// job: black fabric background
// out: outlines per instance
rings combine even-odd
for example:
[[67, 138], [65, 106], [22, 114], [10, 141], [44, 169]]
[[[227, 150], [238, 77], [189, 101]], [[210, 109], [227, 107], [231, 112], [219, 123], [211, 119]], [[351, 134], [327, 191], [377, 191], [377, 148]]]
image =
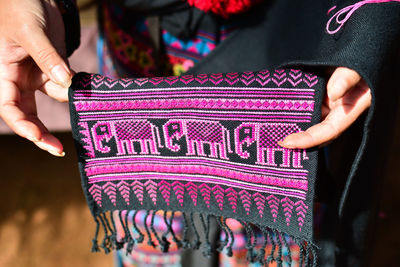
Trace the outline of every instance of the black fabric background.
[[[392, 85], [398, 82], [398, 68], [395, 61], [399, 45], [400, 21], [400, 3], [369, 4], [356, 11], [342, 29], [334, 35], [329, 35], [325, 30], [326, 21], [338, 10], [357, 1], [352, 0], [304, 1], [281, 0], [268, 2], [251, 11], [244, 18], [245, 26], [232, 35], [206, 58], [192, 69], [189, 73], [201, 73], [241, 71], [269, 68], [292, 65], [301, 66], [323, 67], [346, 66], [359, 72], [370, 86], [373, 94], [373, 104], [363, 122], [359, 122], [344, 136], [352, 147], [342, 151], [348, 160], [354, 159], [350, 175], [344, 175], [345, 171], [341, 170], [342, 177], [336, 177], [339, 194], [337, 198], [337, 210], [333, 213], [336, 220], [336, 240], [337, 266], [363, 266], [360, 258], [366, 258], [363, 253], [368, 219], [374, 205], [374, 201], [380, 185], [379, 173], [384, 163], [385, 151], [393, 126], [391, 125], [399, 89]], [[327, 16], [327, 10], [336, 5], [336, 9]]]

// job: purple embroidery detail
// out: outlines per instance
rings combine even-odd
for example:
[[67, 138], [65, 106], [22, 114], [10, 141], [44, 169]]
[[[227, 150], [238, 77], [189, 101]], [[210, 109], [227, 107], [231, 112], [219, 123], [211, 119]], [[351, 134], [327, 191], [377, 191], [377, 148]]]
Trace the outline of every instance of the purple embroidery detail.
[[207, 184], [203, 183], [199, 186], [200, 192], [201, 194], [208, 209], [209, 207], [210, 209], [210, 201], [211, 197], [210, 188]]
[[91, 197], [98, 207], [109, 205], [127, 207], [141, 205], [149, 198], [156, 208], [157, 199], [168, 206], [176, 204], [183, 208], [206, 207], [215, 211], [216, 207], [223, 212], [229, 212], [276, 221], [279, 215], [281, 221], [285, 220], [285, 225], [301, 229], [305, 224], [309, 202], [305, 202], [309, 189], [308, 172], [302, 165], [308, 158], [306, 150], [281, 148], [277, 143], [290, 134], [301, 131], [299, 122], [310, 123], [314, 110], [315, 85], [320, 81], [315, 75], [293, 69], [283, 70], [238, 73], [189, 75], [178, 77], [128, 79], [114, 80], [97, 75], [85, 76], [79, 81], [82, 87], [74, 92], [74, 104], [77, 114], [81, 143], [86, 151], [85, 171]]
[[195, 79], [198, 83], [203, 84], [208, 81], [208, 75], [206, 74], [201, 74], [197, 75]]
[[155, 78], [150, 78], [149, 80], [150, 84], [151, 82], [152, 84], [157, 86], [159, 84], [163, 81], [163, 78], [161, 77], [153, 77]]
[[144, 187], [145, 186], [148, 193], [154, 205], [156, 205], [157, 197], [157, 186], [156, 182], [152, 181], [153, 180], [148, 180], [148, 181], [144, 183]]
[[[290, 160], [290, 154], [293, 154], [293, 160], [292, 164], [294, 168], [302, 168], [300, 156], [300, 150], [296, 149], [293, 150], [281, 147], [276, 143], [280, 141], [290, 134], [302, 131], [296, 124], [290, 123], [243, 123], [235, 129], [235, 152], [241, 157], [245, 159], [249, 158], [250, 155], [248, 151], [244, 150], [244, 145], [249, 146], [255, 142], [257, 146], [257, 164], [272, 166], [278, 166], [275, 162], [275, 155], [279, 150], [282, 154], [282, 162], [279, 167], [291, 167]], [[303, 155], [303, 159], [307, 159], [307, 157]]]
[[228, 171], [249, 172], [258, 175], [263, 175], [275, 177], [301, 179], [307, 179], [308, 171], [303, 169], [295, 169], [277, 168], [259, 165], [249, 166], [238, 163], [222, 161], [217, 159], [206, 159], [199, 157], [178, 157], [174, 158], [159, 156], [153, 156], [139, 157], [135, 156], [131, 157], [123, 158], [116, 157], [112, 157], [105, 159], [88, 159], [88, 161], [85, 170], [88, 175], [93, 175], [105, 173], [107, 172], [102, 172], [102, 166], [109, 166], [113, 171], [112, 164], [129, 166], [133, 164], [137, 165], [142, 164], [149, 164], [169, 166], [172, 165], [188, 165], [186, 166], [198, 165], [211, 167]]
[[[132, 185], [132, 190], [136, 196], [139, 202], [143, 205], [143, 196], [144, 198], [143, 184], [140, 182], [136, 180], [137, 181], [132, 182], [131, 187]], [[155, 203], [155, 200], [152, 201]]]
[[180, 140], [185, 135], [187, 146], [187, 155], [197, 155], [206, 157], [207, 156], [204, 152], [204, 145], [207, 144], [210, 146], [210, 157], [215, 158], [228, 159], [227, 152], [232, 153], [229, 140], [229, 131], [217, 121], [195, 120], [187, 120], [183, 119], [181, 120], [169, 120], [163, 127], [166, 147], [172, 151], [176, 152], [180, 150], [180, 145], [175, 143], [174, 140]]
[[232, 85], [236, 84], [239, 80], [239, 74], [237, 73], [227, 73], [225, 79], [225, 81], [231, 85]]
[[[254, 83], [255, 81], [263, 87], [272, 82], [271, 86], [283, 86], [287, 82], [293, 84], [294, 80], [287, 77], [285, 70], [275, 70], [271, 79], [269, 70], [257, 72], [257, 76], [252, 72], [245, 72], [236, 77], [236, 73], [220, 74], [222, 73], [207, 75], [209, 74], [187, 75], [179, 77], [165, 77], [126, 79], [117, 80], [107, 79], [100, 75], [96, 74], [83, 78], [79, 82], [82, 87], [86, 88], [90, 86], [97, 88], [104, 84], [111, 89], [116, 86], [121, 86], [125, 89], [129, 84], [134, 83], [139, 86], [142, 86], [149, 83], [155, 86], [157, 86], [164, 82], [169, 85], [176, 84], [188, 85], [194, 82], [201, 85], [209, 81], [214, 85], [218, 85], [224, 81], [228, 84], [232, 85], [236, 85], [239, 83], [248, 86]], [[400, 1], [398, 0], [380, 0], [380, 1], [385, 2]], [[334, 18], [333, 16], [327, 24], [327, 29], [328, 31], [329, 24]], [[341, 26], [345, 21], [340, 20], [338, 23], [342, 23]], [[339, 16], [337, 12], [334, 16], [338, 17]], [[305, 75], [302, 71], [301, 76]], [[338, 32], [337, 30], [332, 33]]]
[[336, 6], [331, 7], [327, 12], [327, 15], [329, 15], [329, 13], [335, 9], [336, 9]]
[[209, 82], [210, 81], [215, 85], [216, 85], [220, 84], [223, 80], [223, 75], [219, 73], [220, 74], [211, 74], [209, 78]]
[[271, 214], [273, 218], [273, 221], [276, 222], [277, 214], [278, 216], [279, 204], [279, 199], [274, 195], [270, 195], [266, 198], [267, 200], [267, 202], [270, 208]]
[[133, 80], [128, 78], [124, 78], [122, 79], [121, 80], [120, 78], [119, 83], [125, 88], [132, 84], [133, 82]]
[[135, 79], [134, 81], [137, 85], [141, 86], [147, 83], [148, 82], [148, 78], [137, 78], [139, 79]]
[[297, 216], [298, 217], [299, 227], [299, 231], [301, 231], [301, 229], [305, 221], [305, 217], [307, 212], [308, 206], [304, 203], [305, 202], [300, 200], [295, 203]]
[[111, 182], [107, 182], [101, 187], [108, 196], [111, 202], [115, 207], [116, 205], [116, 186], [115, 184]]
[[175, 76], [170, 76], [172, 77], [168, 77], [163, 80], [168, 83], [170, 85], [171, 85], [179, 81], [179, 78]]
[[88, 190], [94, 200], [99, 207], [102, 207], [102, 202], [101, 189], [102, 189], [99, 185], [95, 184], [93, 184]]
[[283, 188], [267, 186], [262, 186], [255, 184], [244, 183], [239, 181], [229, 180], [222, 181], [209, 177], [196, 176], [178, 175], [154, 174], [146, 174], [142, 175], [138, 174], [133, 177], [130, 175], [125, 176], [121, 175], [116, 176], [92, 178], [89, 182], [90, 184], [104, 182], [125, 180], [129, 181], [130, 180], [155, 179], [160, 179], [172, 181], [176, 181], [177, 180], [187, 182], [203, 182], [209, 184], [218, 184], [232, 187], [237, 188], [243, 188], [247, 190], [255, 191], [264, 193], [269, 194], [273, 194], [278, 195], [287, 196], [300, 199], [306, 199], [306, 192], [303, 190], [298, 190], [287, 188]]
[[92, 140], [90, 136], [90, 134], [88, 124], [87, 122], [79, 122], [78, 125], [84, 130], [80, 130], [79, 133], [83, 135], [85, 137], [80, 140], [86, 144], [82, 147], [85, 148], [87, 152], [84, 154], [92, 158], [96, 157], [95, 156]]
[[187, 192], [188, 190], [188, 193], [193, 202], [194, 206], [197, 206], [197, 201], [198, 191], [197, 187], [194, 183], [190, 182], [189, 182], [185, 185]]
[[243, 73], [242, 73], [240, 81], [247, 86], [248, 86], [252, 83], [253, 83], [255, 79], [254, 77], [254, 73], [250, 72], [245, 72]]
[[283, 69], [281, 70], [275, 70], [275, 74], [274, 72], [272, 80], [277, 86], [280, 86], [287, 81], [286, 74], [286, 73]]
[[[136, 154], [138, 153], [134, 150], [134, 142], [139, 142], [141, 151], [140, 154], [160, 154], [157, 149], [157, 140], [158, 142], [158, 147], [163, 147], [160, 143], [160, 136], [157, 128], [147, 120], [122, 120], [118, 121], [110, 121], [106, 122], [100, 121], [95, 124], [92, 128], [92, 135], [95, 142], [95, 149], [103, 153], [107, 153], [110, 152], [110, 147], [103, 145], [103, 141], [109, 142], [114, 136], [118, 151], [117, 155]], [[150, 153], [148, 149], [148, 144], [150, 148]]]
[[170, 205], [170, 197], [171, 191], [170, 184], [164, 180], [163, 180], [158, 184], [158, 188], [162, 195], [165, 201], [168, 206]]
[[180, 77], [180, 81], [182, 82], [186, 85], [192, 82], [194, 79], [193, 75], [185, 75]]
[[263, 217], [263, 215], [265, 207], [265, 196], [264, 196], [258, 192], [256, 193], [254, 193], [253, 196], [254, 202], [256, 203], [257, 209], [261, 218]]
[[130, 199], [130, 189], [128, 183], [124, 181], [122, 181], [117, 184], [117, 188], [118, 188], [121, 195], [125, 201], [128, 206], [130, 202], [129, 197]]
[[294, 87], [298, 85], [301, 81], [302, 83], [302, 72], [301, 74], [300, 70], [291, 69], [289, 73], [290, 78], [289, 76], [288, 80]]
[[[220, 99], [216, 101], [212, 99], [193, 98], [191, 99], [157, 100], [159, 101], [155, 102], [152, 100], [116, 101], [89, 101], [91, 102], [83, 101], [79, 101], [75, 103], [77, 111], [92, 111], [115, 110], [123, 110], [134, 109], [132, 110], [155, 109], [191, 108], [216, 109], [225, 110], [243, 108], [254, 110], [280, 110], [303, 111], [313, 111], [314, 107], [314, 101], [310, 100], [283, 100], [279, 99], [259, 100], [245, 99], [240, 101], [229, 99]], [[281, 95], [285, 97], [291, 97], [286, 95]], [[282, 113], [282, 115], [287, 115], [291, 113], [286, 114]], [[308, 93], [305, 93], [302, 97]]]
[[318, 80], [316, 75], [306, 74], [305, 73], [305, 78], [304, 76], [303, 80], [310, 88], [317, 84]]
[[258, 192], [252, 193], [247, 190], [243, 190], [238, 191], [230, 186], [224, 190], [221, 186], [216, 185], [211, 188], [205, 183], [197, 185], [192, 182], [182, 182], [161, 180], [158, 185], [152, 180], [143, 181], [143, 182], [137, 180], [129, 186], [129, 184], [122, 182], [115, 184], [112, 182], [108, 182], [101, 186], [94, 184], [88, 189], [95, 202], [101, 207], [102, 203], [101, 196], [103, 192], [108, 195], [109, 201], [116, 206], [116, 188], [126, 203], [127, 201], [127, 195], [130, 195], [130, 189], [134, 192], [141, 204], [143, 205], [143, 188], [145, 187], [149, 196], [155, 205], [156, 201], [157, 191], [161, 194], [166, 204], [170, 204], [171, 193], [177, 196], [178, 203], [183, 207], [185, 204], [183, 200], [186, 192], [190, 196], [196, 207], [198, 191], [202, 195], [204, 203], [210, 209], [211, 193], [213, 193], [216, 203], [221, 210], [224, 209], [223, 204], [225, 199], [234, 213], [236, 213], [238, 204], [237, 199], [240, 198], [241, 206], [249, 217], [251, 205], [255, 204], [259, 214], [260, 218], [264, 218], [264, 214], [266, 202], [268, 203], [270, 213], [275, 223], [279, 210], [281, 204], [287, 225], [289, 226], [294, 209], [300, 231], [304, 223], [308, 208], [302, 200], [295, 202], [290, 198], [286, 196], [280, 199], [272, 194], [267, 197]]
[[94, 141], [96, 151], [98, 151], [104, 153], [108, 153], [112, 150], [111, 149], [108, 145], [103, 145], [103, 141], [109, 142], [113, 136], [112, 137], [111, 126], [109, 122], [105, 122], [99, 121], [101, 122], [97, 122], [92, 126], [91, 131]]
[[239, 193], [242, 204], [245, 210], [247, 215], [249, 215], [251, 203], [250, 194], [247, 190], [241, 190]]
[[236, 213], [237, 207], [237, 200], [238, 196], [237, 191], [230, 187], [225, 190], [225, 191], [228, 203], [230, 204], [234, 213]]
[[176, 181], [172, 183], [172, 186], [175, 194], [180, 205], [183, 206], [184, 196], [184, 185], [180, 182]]
[[118, 80], [113, 79], [109, 78], [105, 78], [105, 85], [106, 85], [111, 88], [111, 87], [115, 86], [118, 82]]
[[282, 197], [281, 201], [283, 209], [284, 214], [286, 218], [286, 221], [288, 227], [290, 224], [290, 220], [292, 215], [293, 209], [295, 203], [290, 199], [287, 197], [283, 198]]
[[[400, 2], [400, 0], [364, 0], [356, 3], [352, 5], [347, 6], [343, 8], [334, 14], [328, 21], [326, 26], [326, 30], [330, 35], [337, 33], [344, 25], [350, 18], [353, 14], [356, 11], [363, 6], [367, 4], [380, 3], [396, 2]], [[330, 29], [330, 25], [334, 19], [337, 25], [338, 23], [338, 26], [333, 30]], [[328, 13], [335, 8], [337, 6], [335, 6], [328, 11]]]
[[256, 81], [262, 86], [264, 86], [270, 82], [271, 80], [269, 71], [263, 71], [257, 74], [257, 76]]
[[222, 187], [218, 185], [217, 185], [213, 187], [212, 190], [214, 194], [216, 202], [217, 202], [218, 206], [220, 209], [221, 210], [223, 209], [224, 195], [224, 191]]

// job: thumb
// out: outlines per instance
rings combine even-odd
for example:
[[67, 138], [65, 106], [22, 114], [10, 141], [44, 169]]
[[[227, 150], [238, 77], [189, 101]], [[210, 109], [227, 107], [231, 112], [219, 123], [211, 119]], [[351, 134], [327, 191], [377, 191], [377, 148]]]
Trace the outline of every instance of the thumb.
[[[72, 76], [70, 71], [67, 65], [64, 60], [57, 51], [42, 28], [40, 27], [30, 27], [30, 31], [29, 35], [22, 36], [20, 42], [21, 45], [26, 51], [33, 59], [42, 71], [42, 72], [46, 74], [49, 79], [55, 83], [67, 89], [71, 84], [71, 80]], [[64, 52], [65, 50], [65, 42], [64, 44]]]
[[335, 101], [340, 98], [341, 98], [352, 88], [362, 80], [361, 76], [355, 71], [345, 67], [338, 67], [333, 73], [330, 78], [327, 85], [327, 95], [331, 101]]

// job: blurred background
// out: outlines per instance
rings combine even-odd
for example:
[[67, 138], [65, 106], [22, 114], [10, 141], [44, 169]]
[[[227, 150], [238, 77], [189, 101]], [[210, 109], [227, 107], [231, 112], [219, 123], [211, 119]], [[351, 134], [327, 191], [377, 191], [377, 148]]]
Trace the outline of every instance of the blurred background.
[[[35, 267], [94, 266], [98, 267], [113, 266], [113, 256], [90, 252], [92, 238], [95, 225], [85, 201], [81, 188], [74, 145], [69, 128], [68, 105], [58, 103], [39, 94], [38, 115], [49, 128], [63, 143], [67, 155], [63, 158], [57, 158], [37, 148], [33, 144], [14, 135], [0, 119], [0, 266], [15, 267], [24, 266]], [[397, 208], [400, 204], [400, 138], [400, 112], [398, 112], [396, 123], [397, 127], [387, 159], [385, 169], [380, 178], [384, 180], [384, 191], [378, 204], [379, 208], [375, 216], [377, 221], [371, 251], [373, 258], [371, 266], [398, 266], [398, 251], [400, 247], [400, 213]], [[81, 46], [70, 59], [71, 67], [76, 71], [96, 72], [96, 16], [95, 7], [85, 7], [87, 0], [77, 1], [81, 7], [82, 37]]]

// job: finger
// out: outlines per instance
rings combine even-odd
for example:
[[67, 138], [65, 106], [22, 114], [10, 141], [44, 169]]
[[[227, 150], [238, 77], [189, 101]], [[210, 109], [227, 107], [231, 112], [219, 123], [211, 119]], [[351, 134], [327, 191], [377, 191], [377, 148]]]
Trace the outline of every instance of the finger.
[[49, 96], [54, 99], [60, 102], [67, 102], [68, 100], [68, 88], [65, 88], [59, 85], [54, 83], [54, 82], [50, 80], [43, 84], [43, 85], [40, 89], [39, 87], [40, 91], [41, 91]]
[[59, 54], [50, 41], [43, 29], [39, 26], [33, 24], [31, 25], [26, 25], [21, 32], [23, 33], [18, 36], [19, 41], [21, 45], [34, 60], [41, 70], [55, 83], [67, 89], [70, 85], [72, 76], [68, 67], [62, 56], [59, 55]]
[[[34, 107], [34, 96], [21, 96], [18, 89], [14, 83], [7, 81], [2, 81], [0, 85], [2, 89], [0, 92], [0, 115], [9, 127], [17, 134], [35, 143], [40, 148], [47, 151], [52, 154], [58, 156], [64, 156], [63, 147], [60, 141], [55, 137], [49, 133], [47, 129], [39, 119], [36, 114], [36, 110]], [[23, 108], [21, 107], [21, 103], [26, 103], [29, 99], [32, 103], [27, 105]]]
[[283, 141], [278, 143], [281, 146], [292, 149], [295, 148], [309, 148], [322, 145], [330, 142], [335, 139], [349, 127], [371, 104], [371, 93], [369, 88], [354, 88], [354, 90], [349, 91], [346, 95], [341, 106], [332, 110], [322, 122], [311, 127], [305, 131], [289, 135]]
[[357, 84], [361, 80], [361, 76], [355, 71], [344, 67], [338, 67], [333, 73], [330, 78], [327, 85], [327, 95], [331, 101], [335, 101], [345, 95], [347, 91], [348, 91]]

